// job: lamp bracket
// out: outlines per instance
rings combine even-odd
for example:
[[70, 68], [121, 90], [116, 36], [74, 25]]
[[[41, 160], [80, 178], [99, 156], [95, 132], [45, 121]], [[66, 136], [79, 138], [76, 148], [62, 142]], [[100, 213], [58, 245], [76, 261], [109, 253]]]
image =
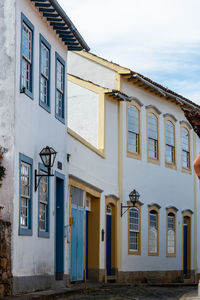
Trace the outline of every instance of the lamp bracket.
[[[44, 177], [52, 177], [55, 175], [50, 173], [50, 169], [49, 169], [47, 174], [46, 175], [44, 174], [37, 174], [37, 170], [35, 168], [35, 192], [36, 192], [38, 187], [40, 183], [41, 178]], [[38, 181], [37, 182], [37, 177], [39, 177]]]
[[[121, 202], [121, 218], [130, 208], [135, 207], [135, 205], [134, 202], [132, 206], [127, 205], [123, 205]], [[126, 208], [126, 209], [123, 213], [123, 209]]]

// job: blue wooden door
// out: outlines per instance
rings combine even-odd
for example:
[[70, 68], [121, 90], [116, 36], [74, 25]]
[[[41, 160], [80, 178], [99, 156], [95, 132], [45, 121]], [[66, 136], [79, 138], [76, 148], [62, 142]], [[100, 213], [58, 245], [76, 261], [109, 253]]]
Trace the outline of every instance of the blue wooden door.
[[85, 265], [86, 271], [86, 280], [88, 277], [88, 211], [86, 211], [86, 267]]
[[107, 215], [106, 221], [107, 219], [106, 228], [106, 262], [107, 274], [108, 276], [111, 275], [111, 216], [112, 215], [108, 214]]
[[183, 239], [184, 237], [183, 244], [183, 268], [184, 274], [187, 274], [187, 245], [188, 243], [187, 238], [188, 240], [187, 235], [188, 228], [187, 224], [184, 224], [183, 229]]
[[55, 274], [56, 280], [63, 280], [64, 268], [64, 180], [60, 179], [61, 178], [56, 177], [56, 222], [55, 227], [56, 225], [55, 232], [55, 244], [56, 242], [55, 251]]
[[84, 212], [83, 208], [75, 207], [77, 206], [72, 206], [71, 209], [71, 215], [73, 219], [73, 223], [71, 227], [71, 275], [71, 281], [79, 281], [83, 280], [84, 276]]

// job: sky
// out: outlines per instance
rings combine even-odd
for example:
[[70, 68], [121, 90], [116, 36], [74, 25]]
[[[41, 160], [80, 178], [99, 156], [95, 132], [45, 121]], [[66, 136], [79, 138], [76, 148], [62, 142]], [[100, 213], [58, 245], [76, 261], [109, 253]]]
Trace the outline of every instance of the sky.
[[89, 46], [92, 53], [131, 69], [136, 72], [140, 73], [180, 94], [196, 103], [200, 104], [200, 19], [199, 15], [200, 9], [200, 0], [91, 0], [58, 0], [58, 1], [83, 37]]

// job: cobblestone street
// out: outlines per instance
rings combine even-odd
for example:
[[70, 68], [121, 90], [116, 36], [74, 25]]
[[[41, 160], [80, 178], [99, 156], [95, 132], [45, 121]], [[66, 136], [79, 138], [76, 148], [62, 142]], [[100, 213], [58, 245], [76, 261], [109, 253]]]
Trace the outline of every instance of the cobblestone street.
[[[114, 285], [109, 285], [93, 290], [87, 290], [79, 294], [66, 297], [59, 298], [60, 300], [67, 299], [107, 299], [111, 300], [113, 299], [117, 300], [118, 299], [130, 299], [137, 300], [144, 299], [142, 300], [167, 299], [197, 299], [197, 286], [146, 286], [120, 285], [112, 284]], [[189, 292], [190, 297], [186, 297]]]

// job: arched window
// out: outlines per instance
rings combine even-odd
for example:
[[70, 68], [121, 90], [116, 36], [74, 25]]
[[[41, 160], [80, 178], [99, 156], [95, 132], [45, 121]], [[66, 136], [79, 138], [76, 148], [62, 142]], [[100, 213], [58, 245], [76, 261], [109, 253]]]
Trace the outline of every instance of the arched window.
[[175, 256], [176, 254], [176, 217], [175, 213], [171, 212], [167, 212], [167, 256]]
[[190, 147], [189, 130], [187, 128], [183, 127], [182, 128], [181, 132], [182, 134], [182, 167], [185, 169], [190, 169]]
[[152, 159], [158, 160], [159, 159], [158, 150], [158, 120], [155, 114], [153, 113], [148, 113], [148, 157]]
[[167, 120], [166, 123], [165, 129], [165, 133], [166, 151], [166, 163], [171, 164], [175, 164], [175, 129], [174, 125], [171, 121]]
[[154, 205], [149, 207], [149, 225], [148, 244], [148, 255], [153, 256], [158, 256], [159, 254], [159, 209], [157, 205]]
[[140, 225], [141, 219], [140, 221], [141, 215], [140, 207], [131, 207], [129, 210], [129, 254], [140, 254], [140, 248], [141, 238]]
[[128, 104], [128, 109], [127, 107], [128, 112], [127, 121], [128, 132], [127, 145], [127, 151], [130, 156], [137, 158], [140, 154], [140, 111], [139, 107], [136, 107], [136, 105]]

